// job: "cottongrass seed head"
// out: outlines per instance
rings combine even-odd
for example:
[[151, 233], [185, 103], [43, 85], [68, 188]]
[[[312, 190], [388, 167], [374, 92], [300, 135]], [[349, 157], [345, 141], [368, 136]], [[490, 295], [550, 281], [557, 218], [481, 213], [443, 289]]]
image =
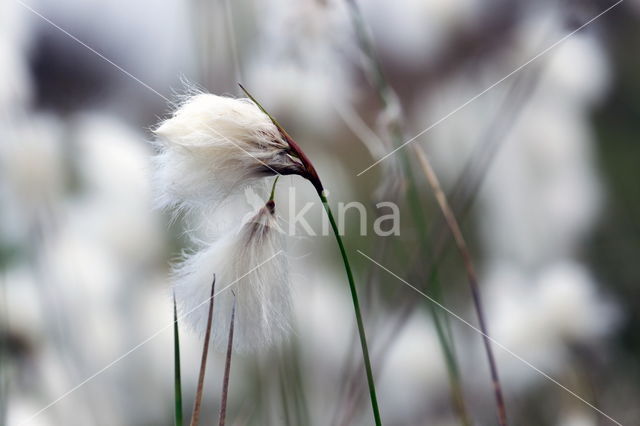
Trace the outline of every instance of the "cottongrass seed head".
[[188, 212], [199, 209], [214, 208], [232, 192], [255, 182], [262, 177], [278, 174], [300, 174], [305, 171], [301, 161], [292, 150], [290, 144], [270, 118], [250, 99], [238, 99], [204, 93], [198, 93], [186, 99], [174, 112], [172, 117], [160, 123], [154, 132], [157, 137], [156, 146], [159, 151], [154, 160], [155, 179], [158, 190], [156, 198], [158, 207], [172, 209], [177, 213]]
[[239, 228], [223, 236], [212, 244], [186, 256], [174, 269], [173, 278], [176, 301], [183, 321], [200, 334], [205, 335], [212, 281], [215, 273], [215, 292], [213, 314], [212, 339], [214, 346], [221, 351], [226, 345], [234, 297], [236, 298], [236, 314], [233, 345], [235, 351], [246, 352], [271, 345], [282, 340], [290, 330], [289, 322], [291, 307], [291, 299], [288, 275], [287, 259], [283, 251], [284, 235], [280, 230], [276, 220], [273, 201], [269, 201], [253, 215], [244, 221]]

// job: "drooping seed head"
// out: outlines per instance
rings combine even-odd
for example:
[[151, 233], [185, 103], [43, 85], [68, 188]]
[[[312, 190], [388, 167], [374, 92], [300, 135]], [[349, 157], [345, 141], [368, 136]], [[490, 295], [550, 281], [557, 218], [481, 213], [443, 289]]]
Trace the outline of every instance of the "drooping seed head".
[[253, 183], [262, 177], [278, 174], [291, 174], [308, 175], [307, 167], [296, 146], [255, 103], [248, 99], [238, 99], [202, 93], [190, 97], [174, 112], [172, 117], [160, 123], [154, 131], [157, 137], [158, 154], [155, 158], [155, 176], [158, 189], [157, 200], [159, 207], [184, 211], [217, 204], [235, 190]]
[[275, 203], [269, 200], [265, 205], [243, 222], [239, 228], [184, 259], [174, 270], [173, 279], [176, 299], [181, 315], [186, 315], [184, 321], [197, 332], [205, 333], [212, 278], [216, 275], [216, 291], [212, 332], [214, 346], [224, 348], [230, 323], [231, 310], [233, 303], [233, 291], [237, 300], [234, 345], [235, 350], [246, 351], [268, 346], [281, 340], [288, 334], [291, 303], [288, 275], [287, 259], [283, 252], [285, 239], [279, 229], [275, 215]]

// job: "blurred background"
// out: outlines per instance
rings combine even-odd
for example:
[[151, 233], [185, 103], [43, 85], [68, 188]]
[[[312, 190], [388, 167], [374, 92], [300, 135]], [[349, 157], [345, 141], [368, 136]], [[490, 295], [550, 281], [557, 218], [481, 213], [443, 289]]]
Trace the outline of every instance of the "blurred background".
[[[0, 0], [0, 425], [173, 425], [173, 352], [169, 282], [170, 263], [187, 244], [181, 224], [152, 208], [153, 186], [150, 176], [151, 128], [171, 111], [169, 104], [191, 84], [212, 93], [239, 96], [240, 81], [272, 112], [314, 161], [335, 202], [359, 201], [368, 206], [368, 236], [361, 236], [355, 211], [347, 215], [346, 245], [355, 264], [383, 417], [387, 425], [496, 425], [492, 388], [479, 334], [355, 251], [362, 252], [475, 325], [476, 319], [461, 260], [412, 150], [414, 145], [429, 155], [463, 229], [478, 273], [490, 334], [500, 343], [623, 425], [638, 424], [640, 389], [640, 221], [640, 144], [639, 29], [640, 1], [625, 0], [576, 33], [571, 33], [613, 5], [614, 0], [433, 0], [359, 1], [360, 16], [347, 0], [194, 0], [188, 1]], [[254, 354], [233, 356], [228, 421], [229, 425], [364, 425], [373, 424], [349, 292], [333, 236], [309, 236], [302, 232], [287, 238], [295, 306], [293, 337], [286, 343]], [[494, 347], [511, 424], [581, 426], [615, 423], [506, 351]], [[183, 329], [182, 364], [185, 410], [191, 411], [202, 342]], [[207, 373], [203, 424], [216, 421], [224, 356], [212, 352]], [[283, 221], [290, 218], [292, 193], [299, 208], [316, 197], [307, 182], [287, 176], [277, 196]], [[401, 208], [401, 235], [381, 237], [370, 232], [381, 201], [395, 201]], [[361, 175], [356, 175], [400, 144], [427, 129], [418, 139]], [[316, 204], [308, 217], [313, 229], [321, 229], [321, 207]]]

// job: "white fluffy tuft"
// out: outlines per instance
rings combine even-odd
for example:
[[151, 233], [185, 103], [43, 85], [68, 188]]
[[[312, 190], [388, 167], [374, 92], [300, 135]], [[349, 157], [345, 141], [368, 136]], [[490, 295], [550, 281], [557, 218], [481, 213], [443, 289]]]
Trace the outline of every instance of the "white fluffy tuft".
[[287, 153], [288, 145], [268, 116], [261, 111], [253, 102], [247, 99], [238, 99], [201, 93], [190, 97], [175, 111], [172, 117], [162, 122], [153, 132], [159, 137], [156, 143], [159, 152], [154, 159], [155, 182], [157, 187], [156, 202], [158, 207], [173, 209], [180, 213], [214, 206], [226, 198], [234, 191], [253, 183], [261, 177], [272, 175], [297, 164]]
[[289, 322], [291, 307], [287, 262], [283, 252], [284, 240], [272, 211], [266, 205], [236, 230], [227, 234], [210, 245], [186, 257], [174, 270], [174, 290], [180, 314], [193, 330], [204, 336], [206, 327], [213, 276], [216, 276], [212, 337], [214, 346], [220, 350], [226, 347], [234, 294], [237, 299], [236, 321], [234, 335], [234, 351], [245, 352], [274, 344], [283, 339], [290, 330]]

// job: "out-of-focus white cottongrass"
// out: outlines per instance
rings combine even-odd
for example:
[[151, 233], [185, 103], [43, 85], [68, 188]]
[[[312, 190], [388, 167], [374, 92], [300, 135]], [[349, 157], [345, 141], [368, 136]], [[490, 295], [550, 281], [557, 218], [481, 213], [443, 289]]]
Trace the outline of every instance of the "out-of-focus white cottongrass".
[[[473, 153], [482, 152], [483, 146], [474, 151], [474, 144], [486, 141], [480, 135], [486, 134], [493, 121], [511, 120], [496, 156], [486, 169], [486, 178], [477, 194], [480, 234], [486, 260], [483, 274], [488, 293], [486, 298], [489, 326], [495, 339], [539, 368], [550, 373], [561, 371], [570, 359], [569, 346], [573, 344], [592, 344], [614, 331], [618, 314], [611, 301], [598, 291], [598, 286], [586, 267], [576, 260], [581, 244], [592, 228], [601, 205], [601, 186], [593, 157], [594, 136], [589, 122], [589, 111], [605, 91], [608, 80], [608, 66], [601, 46], [591, 34], [576, 34], [520, 72], [538, 73], [533, 90], [526, 98], [520, 114], [515, 117], [499, 117], [502, 103], [511, 101], [508, 85], [518, 80], [505, 81], [430, 131], [428, 149], [446, 186], [451, 188]], [[425, 99], [419, 126], [425, 127], [449, 113], [555, 41], [565, 34], [562, 18], [555, 9], [551, 12], [531, 16], [521, 24], [515, 41], [520, 47], [500, 55], [501, 60], [454, 76], [450, 85], [444, 85]], [[499, 364], [508, 372], [503, 376], [507, 386], [523, 389], [540, 375], [498, 349]], [[578, 72], [588, 68], [590, 73]]]
[[3, 129], [0, 135], [2, 142], [0, 146], [0, 170], [2, 174], [2, 187], [11, 195], [12, 203], [30, 212], [52, 202], [60, 197], [64, 186], [63, 152], [61, 143], [62, 129], [61, 123], [53, 116], [32, 116], [28, 123]]
[[63, 198], [65, 186], [64, 154], [62, 142], [63, 124], [53, 116], [41, 115], [33, 115], [28, 123], [21, 120], [9, 123], [0, 130], [0, 221], [1, 239], [17, 244], [27, 241], [39, 227], [46, 226]]
[[20, 105], [26, 103], [31, 94], [31, 85], [29, 80], [26, 76], [28, 75], [28, 70], [26, 62], [12, 40], [3, 37], [0, 31], [0, 60], [2, 64], [1, 69], [3, 77], [0, 81], [0, 113], [5, 114], [14, 113], [16, 105]]
[[598, 417], [589, 412], [582, 410], [575, 409], [570, 409], [561, 415], [558, 422], [558, 426], [597, 426], [599, 423]]
[[[416, 312], [407, 322], [390, 351], [383, 372], [380, 376], [381, 399], [387, 402], [388, 406], [384, 413], [387, 424], [417, 424], [424, 418], [425, 412], [430, 412], [430, 416], [437, 416], [437, 405], [447, 398], [446, 392], [447, 384], [447, 372], [444, 360], [439, 355], [441, 351], [440, 344], [433, 324], [424, 312]], [[446, 413], [446, 418], [438, 418], [437, 424], [453, 424], [455, 420], [452, 414]]]
[[[594, 137], [589, 121], [589, 111], [604, 92], [608, 79], [606, 59], [597, 41], [589, 35], [576, 35], [564, 43], [546, 59], [548, 64], [542, 71], [541, 79], [519, 119], [504, 142], [504, 146], [487, 176], [486, 185], [479, 197], [484, 212], [482, 228], [486, 249], [495, 255], [516, 258], [518, 262], [536, 267], [559, 258], [573, 256], [594, 223], [601, 204], [601, 186], [595, 165], [593, 149]], [[583, 73], [574, 73], [574, 69], [589, 69], [588, 77]]]
[[[20, 244], [20, 250], [7, 267], [4, 286], [9, 304], [10, 331], [28, 341], [40, 342], [30, 355], [41, 368], [18, 372], [25, 376], [11, 383], [10, 394], [17, 404], [31, 402], [42, 407], [44, 402], [64, 393], [89, 374], [101, 368], [154, 328], [143, 326], [138, 306], [152, 291], [149, 278], [161, 273], [152, 269], [160, 265], [159, 254], [163, 246], [158, 214], [152, 210], [149, 173], [150, 151], [142, 135], [116, 118], [97, 113], [77, 115], [63, 121], [56, 116], [33, 115], [26, 110], [29, 126], [19, 120], [3, 128], [0, 146], [0, 226], [2, 243]], [[142, 408], [154, 403], [163, 390], [161, 383], [135, 395], [145, 395], [135, 399], [113, 391], [116, 382], [135, 389], [139, 382], [131, 372], [157, 372], [149, 365], [122, 363], [121, 367], [101, 377], [100, 397], [95, 387], [90, 386], [44, 414], [39, 420], [59, 418], [68, 424], [93, 422], [94, 416], [107, 419], [110, 424], [120, 424], [136, 417], [138, 422], [158, 423], [162, 414], [150, 409], [133, 410], [127, 414], [114, 408], [131, 404]], [[40, 399], [33, 398], [36, 383]], [[157, 288], [157, 293], [164, 294], [164, 289]]]
[[3, 76], [0, 80], [0, 118], [5, 114], [12, 115], [23, 108], [31, 97], [32, 85], [29, 77], [28, 62], [26, 52], [29, 42], [29, 36], [25, 22], [25, 12], [17, 1], [3, 0], [0, 3], [0, 72]]
[[83, 233], [108, 249], [126, 265], [134, 265], [138, 268], [142, 268], [158, 260], [158, 256], [164, 248], [163, 231], [160, 222], [160, 215], [152, 210], [153, 198], [151, 183], [151, 149], [144, 141], [144, 136], [133, 128], [115, 118], [107, 115], [86, 113], [77, 116], [72, 120], [70, 132], [74, 135], [74, 145], [77, 162], [77, 178], [81, 183], [80, 195], [75, 198], [70, 214], [75, 225]]
[[[389, 57], [396, 64], [410, 68], [417, 68], [435, 59], [441, 54], [445, 53], [448, 44], [451, 40], [461, 29], [473, 28], [474, 18], [478, 20], [482, 10], [482, 2], [474, 0], [400, 0], [392, 3], [381, 0], [359, 2], [366, 20], [371, 26], [376, 45], [382, 54]], [[402, 31], [397, 30], [402, 27]]]
[[170, 209], [178, 213], [192, 213], [215, 208], [233, 192], [269, 175], [301, 173], [301, 162], [289, 153], [290, 146], [267, 115], [248, 99], [238, 99], [202, 93], [187, 98], [175, 111], [172, 117], [162, 122], [154, 131], [158, 138], [156, 143], [160, 153], [154, 158], [155, 181], [158, 189], [156, 199], [159, 207]]
[[[456, 180], [473, 153], [482, 152], [482, 147], [474, 151], [476, 143], [484, 142], [482, 136], [495, 120], [515, 120], [504, 140], [499, 143], [500, 149], [486, 172], [486, 178], [477, 196], [482, 219], [480, 225], [484, 249], [493, 256], [506, 257], [538, 268], [560, 257], [572, 256], [585, 235], [594, 223], [601, 201], [601, 188], [593, 157], [593, 135], [588, 114], [591, 107], [602, 95], [608, 82], [608, 68], [601, 47], [592, 36], [577, 34], [521, 72], [540, 72], [538, 84], [527, 98], [519, 116], [505, 118], [497, 115], [503, 102], [507, 101], [509, 81], [495, 88], [430, 131], [428, 150], [434, 159], [434, 165], [447, 188]], [[500, 65], [491, 64], [473, 71], [473, 75], [461, 73], [453, 78], [450, 85], [439, 88], [439, 93], [430, 93], [424, 98], [420, 126], [425, 127], [449, 113], [540, 50], [549, 36], [539, 37], [530, 34], [551, 28], [561, 37], [559, 18], [544, 16], [526, 24], [521, 39], [522, 51], [515, 58], [509, 54]], [[575, 69], [590, 69], [589, 73], [576, 73]]]
[[239, 229], [233, 230], [208, 246], [200, 248], [177, 265], [173, 273], [175, 295], [180, 314], [185, 315], [184, 321], [200, 334], [205, 333], [212, 279], [216, 278], [216, 294], [214, 298], [214, 313], [212, 333], [214, 345], [221, 349], [225, 347], [230, 323], [230, 316], [235, 294], [237, 302], [234, 341], [234, 350], [243, 351], [258, 349], [280, 341], [288, 334], [291, 303], [288, 275], [287, 259], [283, 252], [284, 240], [276, 220], [273, 200], [269, 202], [241, 225]]
[[[350, 58], [357, 57], [350, 32], [350, 24], [344, 0], [332, 0], [324, 2], [305, 0], [292, 3], [285, 0], [279, 0], [267, 4], [257, 3], [259, 17], [258, 22], [261, 37], [257, 38], [252, 54], [246, 62], [246, 77], [248, 85], [265, 99], [269, 99], [269, 110], [278, 117], [287, 117], [293, 124], [323, 135], [334, 135], [340, 118], [334, 108], [335, 101], [351, 103], [355, 86], [352, 80]], [[305, 99], [305, 108], [297, 108], [300, 99]]]
[[[559, 261], [533, 274], [507, 262], [492, 267], [486, 277], [488, 312], [492, 312], [489, 318], [495, 339], [548, 374], [559, 373], [570, 359], [569, 344], [587, 344], [602, 341], [620, 320], [620, 313], [616, 306], [597, 286], [588, 270], [577, 262], [569, 261]], [[541, 376], [504, 351], [499, 349], [496, 353], [501, 366], [505, 371], [505, 383], [515, 388], [524, 389], [533, 382], [543, 380]]]

